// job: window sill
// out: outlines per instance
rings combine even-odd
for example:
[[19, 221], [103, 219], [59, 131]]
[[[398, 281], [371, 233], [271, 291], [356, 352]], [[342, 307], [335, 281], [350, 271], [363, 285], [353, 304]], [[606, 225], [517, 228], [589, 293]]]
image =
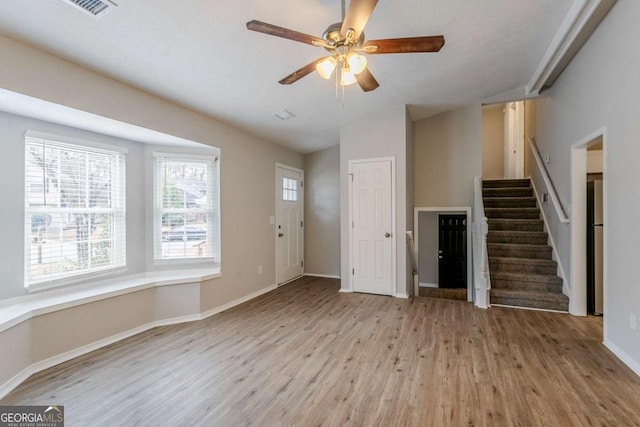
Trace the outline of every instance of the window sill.
[[204, 281], [221, 277], [221, 272], [219, 268], [194, 268], [190, 269], [151, 272], [128, 276], [60, 289], [45, 291], [34, 294], [7, 299], [0, 302], [0, 333], [24, 321], [36, 316], [61, 310], [101, 300], [156, 287], [193, 283], [199, 283]]

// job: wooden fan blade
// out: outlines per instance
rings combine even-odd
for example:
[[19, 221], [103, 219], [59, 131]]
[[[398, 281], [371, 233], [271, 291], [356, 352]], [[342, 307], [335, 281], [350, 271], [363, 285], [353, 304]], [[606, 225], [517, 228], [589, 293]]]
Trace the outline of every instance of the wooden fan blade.
[[341, 34], [345, 36], [348, 29], [353, 29], [355, 33], [353, 39], [357, 40], [364, 28], [377, 4], [378, 0], [351, 0], [345, 15], [341, 29]]
[[377, 81], [371, 73], [367, 67], [362, 72], [356, 75], [356, 79], [362, 90], [366, 92], [371, 91], [379, 87], [379, 83]]
[[247, 29], [258, 32], [291, 40], [312, 45], [314, 45], [314, 42], [323, 45], [327, 43], [320, 38], [296, 31], [255, 20], [253, 20], [246, 23]]
[[288, 85], [294, 83], [303, 77], [313, 72], [315, 69], [317, 63], [326, 57], [321, 57], [297, 70], [291, 74], [280, 80], [279, 83], [283, 85]]
[[430, 36], [392, 39], [372, 40], [366, 41], [363, 47], [364, 48], [377, 46], [377, 49], [372, 51], [366, 50], [367, 54], [379, 54], [402, 53], [434, 52], [438, 52], [445, 44], [444, 36], [440, 35], [436, 36]]

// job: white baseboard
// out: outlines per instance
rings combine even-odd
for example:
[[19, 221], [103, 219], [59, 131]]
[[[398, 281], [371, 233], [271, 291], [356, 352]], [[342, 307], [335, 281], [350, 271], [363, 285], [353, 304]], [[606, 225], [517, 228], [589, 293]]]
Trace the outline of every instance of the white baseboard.
[[224, 311], [276, 289], [278, 285], [271, 285], [267, 287], [240, 298], [201, 313], [154, 321], [145, 324], [77, 348], [41, 361], [31, 364], [9, 380], [0, 386], [0, 400], [9, 393], [32, 375], [88, 353], [146, 331], [156, 327], [165, 326], [182, 323], [201, 320]]
[[407, 299], [409, 298], [409, 295], [406, 293], [396, 293], [395, 296], [396, 298], [400, 298]]
[[626, 365], [637, 375], [640, 376], [640, 361], [636, 360], [631, 356], [615, 344], [608, 339], [605, 339], [603, 343], [608, 349]]
[[305, 273], [304, 276], [316, 277], [325, 278], [337, 279], [341, 279], [341, 277], [337, 275], [319, 274], [309, 273]]
[[341, 288], [339, 291], [339, 292], [344, 293], [353, 293], [353, 290], [344, 288]]
[[200, 319], [204, 319], [224, 311], [255, 298], [275, 290], [278, 286], [274, 284], [254, 292], [250, 294], [232, 301], [228, 303], [222, 305], [211, 309], [201, 313], [199, 317]]
[[439, 285], [435, 283], [428, 283], [420, 282], [419, 285], [420, 287], [433, 288], [439, 288]]

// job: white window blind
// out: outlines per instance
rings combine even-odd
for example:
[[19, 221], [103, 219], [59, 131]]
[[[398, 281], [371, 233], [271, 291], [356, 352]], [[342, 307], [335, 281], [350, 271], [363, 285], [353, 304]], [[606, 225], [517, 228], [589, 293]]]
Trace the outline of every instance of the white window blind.
[[208, 259], [219, 263], [219, 236], [218, 157], [182, 156], [178, 154], [165, 154], [155, 153], [155, 225], [154, 252], [156, 260], [185, 260]]
[[122, 267], [126, 265], [125, 171], [125, 154], [118, 151], [73, 144], [27, 135], [25, 139], [25, 286], [37, 288], [54, 284], [76, 276]]

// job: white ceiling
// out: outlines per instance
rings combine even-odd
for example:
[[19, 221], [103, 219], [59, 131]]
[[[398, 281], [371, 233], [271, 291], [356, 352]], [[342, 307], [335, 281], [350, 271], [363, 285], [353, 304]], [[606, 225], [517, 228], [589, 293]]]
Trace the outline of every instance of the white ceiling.
[[[239, 1], [217, 0], [117, 0], [119, 7], [98, 21], [59, 0], [1, 0], [0, 5], [0, 33], [24, 41], [84, 66], [221, 120], [268, 140], [306, 153], [339, 143], [339, 130], [342, 124], [392, 105], [408, 104], [414, 121], [459, 105], [476, 102], [524, 85], [528, 82], [573, 0], [380, 0], [365, 30], [366, 38], [373, 39], [443, 34], [447, 42], [439, 54], [371, 55], [368, 66], [381, 85], [374, 92], [364, 93], [356, 85], [346, 88], [343, 108], [342, 97], [336, 98], [334, 85], [313, 73], [290, 86], [278, 85], [278, 80], [324, 54], [323, 49], [249, 31], [244, 27], [247, 21], [255, 19], [319, 36], [329, 24], [340, 20], [340, 0], [243, 0]], [[286, 108], [297, 116], [283, 122], [271, 114]]]

